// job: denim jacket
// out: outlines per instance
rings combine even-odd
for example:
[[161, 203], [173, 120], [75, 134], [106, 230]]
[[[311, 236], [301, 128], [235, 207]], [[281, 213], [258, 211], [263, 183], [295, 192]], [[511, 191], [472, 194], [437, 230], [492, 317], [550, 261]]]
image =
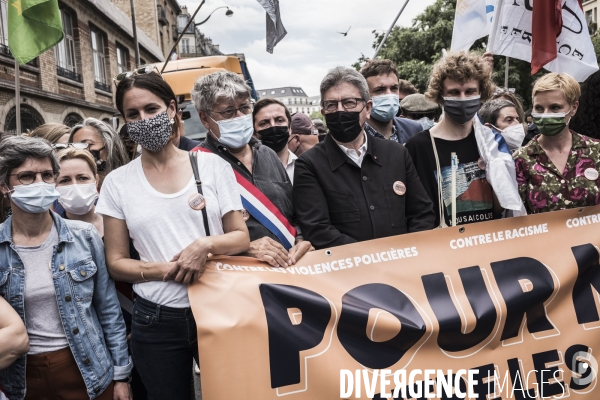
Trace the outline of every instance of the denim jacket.
[[[69, 346], [83, 377], [90, 399], [93, 399], [103, 392], [114, 379], [125, 379], [130, 375], [132, 364], [129, 357], [126, 339], [126, 330], [113, 281], [107, 271], [102, 240], [92, 225], [78, 221], [66, 220], [51, 212], [59, 236], [58, 243], [54, 248], [51, 266], [53, 280], [59, 312]], [[11, 216], [0, 227], [0, 294], [16, 311], [25, 323], [24, 292], [24, 265], [16, 251], [12, 238]], [[8, 368], [0, 371], [0, 385], [10, 400], [20, 400], [24, 398], [26, 386], [26, 355], [23, 355]]]

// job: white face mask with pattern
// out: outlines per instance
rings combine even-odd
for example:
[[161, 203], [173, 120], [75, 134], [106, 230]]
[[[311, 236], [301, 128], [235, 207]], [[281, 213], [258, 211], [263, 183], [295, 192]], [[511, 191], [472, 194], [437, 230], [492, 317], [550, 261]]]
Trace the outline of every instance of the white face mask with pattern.
[[169, 141], [173, 132], [174, 119], [170, 118], [166, 110], [165, 111], [156, 115], [152, 118], [129, 122], [127, 124], [127, 131], [132, 141], [139, 144], [145, 149], [152, 152], [157, 152], [163, 149]]

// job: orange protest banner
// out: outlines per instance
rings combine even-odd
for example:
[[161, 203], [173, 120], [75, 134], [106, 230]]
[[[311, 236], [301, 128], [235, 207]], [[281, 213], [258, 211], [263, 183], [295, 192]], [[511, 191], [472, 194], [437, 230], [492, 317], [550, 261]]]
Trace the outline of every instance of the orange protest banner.
[[203, 399], [218, 400], [229, 398], [311, 400], [348, 398], [379, 399], [394, 394], [394, 398], [497, 399], [558, 398], [600, 399], [596, 374], [598, 367], [595, 357], [600, 347], [600, 272], [599, 259], [600, 231], [600, 206], [500, 220], [374, 240], [309, 253], [295, 265], [284, 270], [244, 257], [225, 257], [212, 260], [202, 278], [188, 290], [197, 324]]

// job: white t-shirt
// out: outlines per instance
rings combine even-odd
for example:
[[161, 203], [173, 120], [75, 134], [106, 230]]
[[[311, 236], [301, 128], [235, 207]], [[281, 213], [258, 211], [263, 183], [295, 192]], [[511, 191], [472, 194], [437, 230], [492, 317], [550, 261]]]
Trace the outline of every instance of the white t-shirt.
[[[142, 169], [141, 158], [137, 158], [128, 164], [112, 172], [105, 178], [96, 208], [96, 213], [109, 216], [126, 221], [135, 249], [139, 252], [141, 260], [151, 262], [169, 262], [174, 256], [200, 237], [206, 237], [203, 222], [202, 211], [192, 209], [188, 202], [189, 197], [198, 192], [193, 175], [184, 189], [174, 194], [164, 194], [155, 190], [147, 180]], [[241, 200], [232, 168], [229, 164], [214, 154], [198, 152], [198, 164], [203, 193], [205, 198], [210, 230], [213, 236], [223, 234], [222, 217], [231, 210], [242, 210]], [[187, 285], [173, 282], [152, 281], [132, 285], [134, 291], [143, 298], [161, 305], [178, 308], [190, 307], [187, 291]]]

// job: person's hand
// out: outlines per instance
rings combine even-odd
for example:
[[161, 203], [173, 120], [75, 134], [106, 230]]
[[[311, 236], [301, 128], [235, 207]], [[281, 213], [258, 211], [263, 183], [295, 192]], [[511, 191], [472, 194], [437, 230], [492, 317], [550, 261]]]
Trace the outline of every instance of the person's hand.
[[494, 53], [492, 52], [485, 52], [482, 57], [485, 62], [488, 63], [489, 66], [492, 70], [494, 66], [494, 57], [493, 59]]
[[288, 267], [288, 253], [282, 245], [276, 241], [268, 237], [264, 237], [251, 242], [250, 243], [250, 247], [247, 253], [247, 255], [268, 263], [274, 267], [280, 267], [284, 268]]
[[198, 239], [192, 243], [182, 251], [174, 256], [172, 260], [175, 264], [167, 273], [162, 280], [164, 281], [175, 280], [173, 281], [187, 284], [195, 281], [202, 275], [206, 267], [205, 263], [210, 252], [211, 246], [211, 241], [204, 237]]
[[315, 250], [309, 241], [301, 240], [296, 243], [290, 250], [288, 256], [288, 264], [292, 265], [296, 264], [297, 260], [303, 257], [307, 252]]
[[115, 382], [114, 385], [113, 396], [113, 400], [131, 400], [132, 398], [129, 384], [125, 382]]

